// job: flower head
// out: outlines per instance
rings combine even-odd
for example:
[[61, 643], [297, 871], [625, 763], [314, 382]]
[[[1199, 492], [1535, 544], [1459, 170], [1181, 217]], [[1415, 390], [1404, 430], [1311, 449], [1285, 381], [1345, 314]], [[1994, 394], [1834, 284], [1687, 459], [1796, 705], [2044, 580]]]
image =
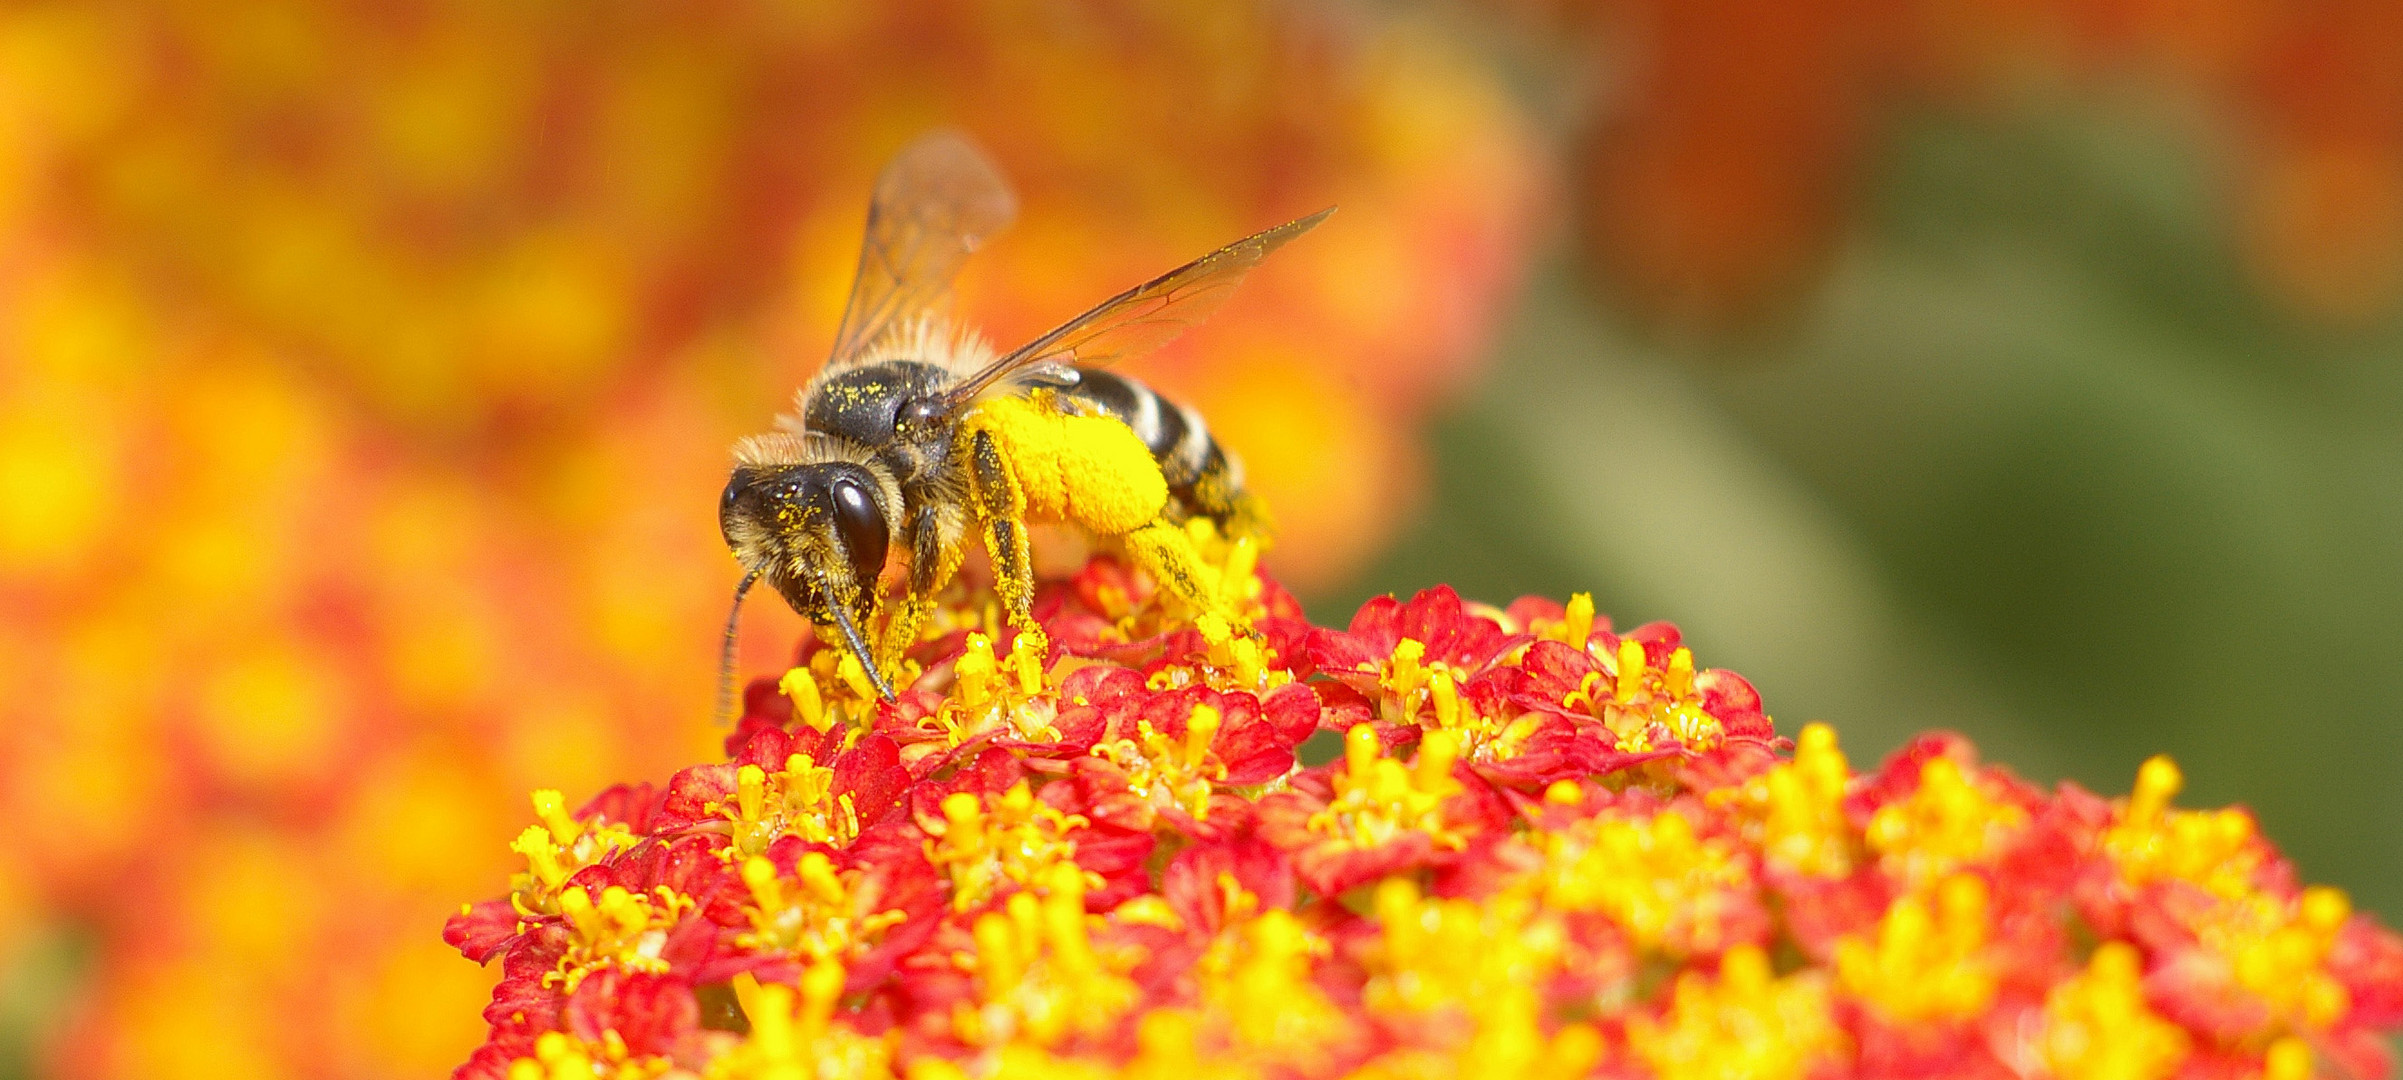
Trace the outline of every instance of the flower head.
[[[1958, 737], [1930, 735], [1857, 775], [1824, 724], [1782, 741], [1741, 677], [1704, 667], [1665, 623], [1617, 635], [1586, 601], [1479, 609], [1442, 590], [1372, 603], [1346, 631], [1308, 629], [1238, 544], [1200, 545], [1245, 587], [1255, 632], [1192, 616], [1106, 557], [1045, 594], [1051, 656], [971, 626], [990, 600], [963, 587], [946, 599], [898, 702], [880, 704], [821, 649], [754, 689], [725, 761], [686, 768], [661, 789], [618, 788], [572, 816], [540, 792], [508, 893], [454, 918], [449, 937], [471, 958], [503, 960], [488, 1046], [461, 1070], [466, 1077], [731, 1077], [1028, 1078], [2009, 1075], [2084, 1077], [2377, 1072], [2377, 1033], [2403, 1022], [2403, 944], [2327, 888], [2304, 888], [2243, 812], [2177, 810], [2175, 767], [2148, 762], [2131, 797], [2111, 804], [2070, 786], [2048, 794], [1979, 761]], [[1341, 758], [1304, 768], [1293, 750], [1317, 730], [1341, 733]]]

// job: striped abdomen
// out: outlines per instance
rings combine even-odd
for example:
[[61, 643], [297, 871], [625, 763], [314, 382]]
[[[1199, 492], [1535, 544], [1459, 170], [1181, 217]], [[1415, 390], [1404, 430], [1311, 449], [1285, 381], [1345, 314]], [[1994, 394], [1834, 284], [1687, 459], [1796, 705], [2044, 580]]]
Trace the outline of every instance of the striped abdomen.
[[1080, 381], [1058, 391], [1064, 397], [1125, 423], [1153, 454], [1174, 497], [1188, 513], [1202, 515], [1243, 530], [1257, 528], [1256, 507], [1244, 489], [1242, 463], [1219, 446], [1196, 411], [1172, 402], [1135, 379], [1106, 370], [1079, 369]]

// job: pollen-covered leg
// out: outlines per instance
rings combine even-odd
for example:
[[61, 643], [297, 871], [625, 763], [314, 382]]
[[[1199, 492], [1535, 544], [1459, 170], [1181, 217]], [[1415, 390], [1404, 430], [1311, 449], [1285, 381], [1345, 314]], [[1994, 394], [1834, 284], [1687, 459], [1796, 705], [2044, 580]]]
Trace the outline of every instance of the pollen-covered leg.
[[986, 524], [985, 537], [995, 574], [995, 588], [1003, 602], [1010, 622], [1023, 635], [1031, 634], [1036, 644], [1048, 651], [1048, 639], [1031, 614], [1035, 583], [1022, 490], [989, 431], [975, 431], [969, 448], [974, 501], [978, 518]]
[[905, 652], [914, 644], [934, 606], [934, 595], [951, 581], [962, 561], [961, 546], [966, 524], [956, 509], [929, 503], [915, 509], [909, 524], [911, 551], [907, 591], [897, 604], [879, 642], [878, 661], [884, 669], [898, 671]]
[[1203, 560], [1188, 531], [1163, 518], [1128, 533], [1121, 538], [1130, 557], [1156, 579], [1162, 587], [1201, 613], [1218, 615], [1237, 628], [1246, 625], [1239, 608], [1221, 595], [1219, 571]]

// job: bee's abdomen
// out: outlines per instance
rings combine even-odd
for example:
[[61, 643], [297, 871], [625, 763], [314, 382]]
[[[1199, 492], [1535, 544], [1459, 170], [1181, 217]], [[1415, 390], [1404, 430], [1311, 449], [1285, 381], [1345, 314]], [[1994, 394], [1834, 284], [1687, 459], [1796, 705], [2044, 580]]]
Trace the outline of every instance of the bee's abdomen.
[[1244, 491], [1241, 463], [1216, 443], [1198, 412], [1170, 401], [1135, 379], [1106, 370], [1080, 369], [1080, 382], [1059, 392], [1127, 425], [1152, 453], [1171, 491], [1190, 511], [1224, 521], [1236, 512]]

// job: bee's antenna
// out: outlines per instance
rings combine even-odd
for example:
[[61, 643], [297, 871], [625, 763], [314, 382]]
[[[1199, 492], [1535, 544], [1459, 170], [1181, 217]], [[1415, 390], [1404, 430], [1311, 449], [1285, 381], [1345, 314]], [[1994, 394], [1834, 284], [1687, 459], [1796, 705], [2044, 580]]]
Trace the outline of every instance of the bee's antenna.
[[760, 570], [754, 569], [747, 572], [736, 587], [731, 608], [724, 627], [719, 675], [718, 697], [716, 717], [719, 726], [728, 726], [733, 718], [736, 652], [739, 612], [745, 596], [761, 575]]
[[845, 606], [838, 602], [827, 605], [848, 646], [859, 660], [862, 668], [884, 701], [890, 702], [896, 700], [897, 694], [873, 661], [862, 636], [854, 624]]

